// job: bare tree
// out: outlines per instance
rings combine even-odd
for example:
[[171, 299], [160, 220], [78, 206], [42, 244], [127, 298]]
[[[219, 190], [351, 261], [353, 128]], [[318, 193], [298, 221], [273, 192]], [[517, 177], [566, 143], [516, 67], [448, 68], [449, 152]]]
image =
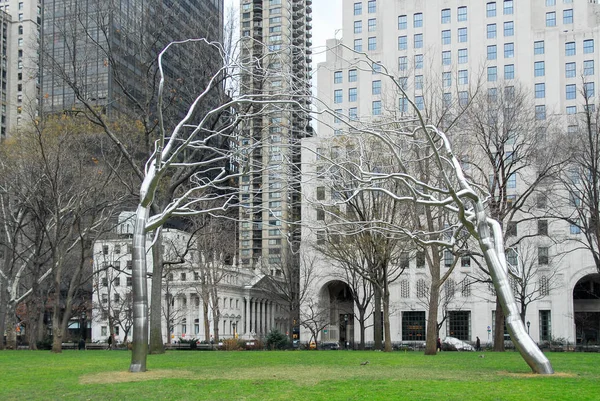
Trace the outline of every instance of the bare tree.
[[[502, 305], [506, 314], [506, 321], [516, 346], [525, 360], [536, 373], [553, 373], [552, 366], [528, 335], [521, 320], [516, 303], [509, 284], [508, 271], [515, 266], [507, 265], [504, 248], [504, 239], [501, 226], [498, 221], [490, 218], [484, 204], [489, 195], [481, 186], [474, 185], [466, 178], [459, 159], [455, 154], [447, 136], [434, 126], [427, 124], [418, 107], [407, 95], [394, 75], [382, 71], [382, 75], [402, 92], [414, 111], [414, 117], [410, 119], [383, 120], [374, 126], [372, 121], [352, 121], [351, 127], [356, 132], [380, 142], [394, 160], [394, 169], [390, 171], [372, 169], [357, 162], [357, 169], [343, 169], [353, 175], [354, 186], [350, 198], [366, 193], [378, 194], [417, 206], [429, 206], [446, 210], [452, 217], [443, 231], [417, 231], [401, 226], [394, 227], [394, 231], [407, 236], [424, 246], [435, 244], [450, 249], [458, 244], [466, 231], [476, 239], [483, 255]], [[431, 175], [440, 179], [433, 181], [423, 181], [414, 173], [424, 158], [430, 160]], [[394, 183], [394, 187], [385, 187], [388, 182]], [[415, 147], [423, 152], [414, 152]]]
[[303, 304], [300, 313], [300, 324], [311, 332], [311, 337], [309, 340], [309, 345], [313, 340], [318, 348], [319, 336], [324, 329], [330, 324], [331, 319], [330, 315], [331, 305], [326, 303], [321, 300], [312, 298], [308, 298], [306, 303]]

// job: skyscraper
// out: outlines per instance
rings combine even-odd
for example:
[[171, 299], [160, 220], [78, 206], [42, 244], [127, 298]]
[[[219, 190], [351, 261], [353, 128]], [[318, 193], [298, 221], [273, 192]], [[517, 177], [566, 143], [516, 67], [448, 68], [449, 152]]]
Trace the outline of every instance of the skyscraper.
[[0, 67], [2, 84], [2, 94], [0, 116], [0, 140], [4, 139], [9, 136], [11, 131], [17, 130], [26, 119], [36, 116], [39, 94], [39, 77], [38, 73], [39, 59], [38, 49], [41, 18], [41, 5], [39, 0], [8, 0], [0, 4], [2, 31], [2, 62]]
[[256, 166], [262, 166], [261, 172], [241, 179], [241, 203], [251, 208], [241, 208], [240, 247], [240, 263], [242, 267], [263, 268], [275, 274], [287, 263], [296, 263], [289, 251], [297, 247], [299, 242], [299, 229], [295, 223], [300, 219], [300, 185], [299, 181], [300, 139], [312, 135], [308, 117], [300, 109], [309, 106], [310, 83], [309, 79], [311, 56], [311, 0], [241, 0], [241, 10], [242, 62], [254, 63], [251, 79], [246, 80], [242, 88], [243, 93], [262, 94], [290, 94], [298, 103], [298, 107], [272, 108], [254, 118], [251, 123], [244, 127], [244, 139], [246, 146], [261, 143], [260, 149], [254, 149], [253, 160]]
[[[315, 179], [302, 189], [306, 197], [319, 198], [319, 186], [317, 153], [339, 138], [353, 135], [346, 121], [365, 123], [414, 115], [407, 101], [408, 96], [428, 120], [445, 129], [446, 117], [463, 117], [471, 99], [478, 95], [483, 106], [474, 113], [484, 127], [502, 140], [488, 143], [492, 153], [505, 155], [500, 162], [516, 163], [515, 155], [523, 157], [525, 143], [547, 150], [553, 133], [560, 132], [575, 137], [582, 129], [597, 137], [597, 98], [595, 85], [600, 79], [597, 48], [600, 38], [599, 2], [585, 0], [473, 1], [343, 0], [343, 39], [327, 42], [332, 49], [318, 71], [318, 96], [336, 115], [324, 115], [318, 131], [319, 137], [307, 140], [305, 172]], [[528, 218], [505, 219], [508, 264], [528, 269], [533, 266], [535, 274], [528, 278], [529, 292], [534, 298], [523, 317], [534, 340], [542, 342], [561, 337], [582, 343], [596, 334], [600, 320], [600, 309], [592, 305], [599, 296], [594, 292], [599, 280], [592, 252], [577, 245], [585, 242], [586, 215], [578, 212], [583, 196], [575, 192], [564, 194], [542, 185], [534, 189], [540, 193], [525, 202]], [[447, 314], [441, 333], [467, 340], [486, 339], [494, 329], [495, 314], [494, 289], [468, 280], [477, 272], [469, 258], [461, 258], [447, 285], [455, 298], [445, 306]], [[414, 251], [405, 261], [407, 269], [392, 291], [392, 302], [399, 309], [390, 317], [394, 342], [424, 339], [427, 308], [421, 306], [428, 280], [422, 252]], [[530, 165], [510, 175], [502, 185], [503, 193], [498, 197], [491, 191], [490, 204], [505, 196], [507, 206], [519, 202], [531, 187], [534, 166]], [[319, 281], [314, 283], [315, 294], [329, 293], [328, 285], [337, 278], [327, 275], [332, 261], [323, 261]], [[572, 183], [590, 183], [594, 168], [580, 169], [572, 166], [573, 176], [567, 179], [570, 188], [583, 187]], [[333, 314], [326, 340], [339, 340], [337, 329], [346, 331], [346, 326]], [[302, 220], [327, 222], [313, 206], [306, 203]], [[530, 124], [511, 127], [515, 109], [525, 114]], [[525, 237], [535, 238], [529, 252], [514, 243]], [[384, 67], [404, 90], [406, 96], [382, 73]], [[565, 210], [573, 212], [574, 219], [552, 219]], [[303, 240], [319, 242], [319, 237], [307, 229]], [[477, 169], [490, 173], [488, 164], [474, 165], [468, 175]], [[454, 260], [451, 253], [444, 255], [443, 265], [450, 266]], [[463, 154], [473, 150], [456, 145], [455, 152]], [[468, 132], [468, 125], [461, 125], [454, 133]], [[348, 338], [358, 340], [358, 334], [349, 329]], [[516, 93], [522, 93], [522, 101], [515, 105]], [[454, 289], [456, 283], [461, 283], [461, 291]], [[362, 54], [367, 54], [371, 62], [366, 62]], [[583, 122], [589, 115], [592, 124]], [[511, 283], [518, 290], [517, 280]]]
[[[171, 41], [193, 38], [205, 38], [210, 41], [223, 41], [223, 0], [180, 1], [146, 0], [109, 0], [100, 2], [88, 0], [46, 0], [44, 5], [41, 56], [43, 111], [48, 112], [77, 111], [83, 109], [83, 102], [101, 108], [104, 113], [117, 112], [135, 116], [152, 109], [150, 105], [157, 89], [156, 60], [158, 53]], [[173, 48], [165, 57], [164, 64], [168, 85], [177, 90], [177, 95], [172, 99], [175, 118], [182, 115], [197, 91], [220, 66], [220, 58], [210, 49], [199, 50], [192, 44]]]

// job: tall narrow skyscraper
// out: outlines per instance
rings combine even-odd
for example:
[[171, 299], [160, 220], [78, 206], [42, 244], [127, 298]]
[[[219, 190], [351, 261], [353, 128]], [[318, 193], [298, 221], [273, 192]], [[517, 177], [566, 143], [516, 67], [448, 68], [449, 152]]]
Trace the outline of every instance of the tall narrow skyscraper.
[[309, 79], [311, 56], [311, 0], [241, 0], [241, 11], [242, 61], [254, 65], [251, 77], [244, 81], [243, 92], [258, 95], [282, 94], [286, 98], [292, 97], [299, 104], [283, 107], [273, 107], [259, 114], [244, 128], [244, 140], [246, 145], [262, 144], [252, 151], [254, 166], [260, 166], [261, 172], [241, 179], [241, 201], [244, 206], [241, 210], [240, 245], [240, 261], [242, 267], [259, 268], [276, 275], [288, 263], [298, 263], [290, 252], [299, 245], [300, 232], [296, 224], [300, 218], [300, 181], [298, 176], [300, 159], [300, 139], [312, 135], [309, 118], [301, 110], [309, 105], [310, 84]]

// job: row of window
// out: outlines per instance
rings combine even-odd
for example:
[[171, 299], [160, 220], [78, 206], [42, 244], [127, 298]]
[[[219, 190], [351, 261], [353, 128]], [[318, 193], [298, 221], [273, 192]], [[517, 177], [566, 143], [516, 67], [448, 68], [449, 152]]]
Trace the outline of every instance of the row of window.
[[[367, 9], [369, 14], [375, 13], [376, 11], [376, 0], [369, 0], [367, 3]], [[357, 2], [355, 3], [354, 4], [354, 15], [362, 15], [363, 7], [363, 3], [361, 2]]]
[[[555, 11], [551, 11], [546, 13], [546, 27], [553, 27], [557, 26], [557, 14]], [[563, 24], [567, 25], [569, 24], [573, 24], [573, 9], [566, 9], [564, 10], [563, 11]]]

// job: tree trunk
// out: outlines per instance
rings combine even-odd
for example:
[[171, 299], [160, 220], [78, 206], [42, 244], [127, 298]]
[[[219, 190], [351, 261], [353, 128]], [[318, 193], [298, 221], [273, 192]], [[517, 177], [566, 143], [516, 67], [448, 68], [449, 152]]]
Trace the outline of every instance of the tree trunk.
[[146, 238], [145, 226], [148, 219], [149, 213], [148, 209], [140, 204], [136, 212], [136, 219], [134, 227], [133, 242], [133, 268], [132, 272], [133, 296], [133, 333], [132, 358], [129, 370], [131, 372], [145, 372], [148, 349], [148, 297], [146, 277], [147, 277], [146, 256], [145, 248]]
[[[0, 285], [0, 333], [5, 333], [6, 325], [7, 308], [8, 294], [3, 281]], [[0, 341], [0, 351], [5, 349], [4, 341]]]
[[383, 311], [384, 333], [384, 352], [391, 352], [392, 350], [391, 336], [390, 325], [389, 299], [390, 297], [389, 290], [386, 283], [384, 288], [383, 301]]
[[64, 334], [61, 323], [60, 314], [60, 308], [59, 297], [56, 297], [55, 302], [53, 306], [52, 323], [52, 331], [53, 335], [52, 350], [50, 350], [54, 353], [62, 353], [62, 345]]
[[360, 334], [359, 332], [360, 338], [359, 350], [365, 350], [365, 329], [366, 331], [365, 324], [365, 313], [364, 309], [359, 309], [359, 314], [358, 319]]
[[500, 352], [505, 352], [504, 335], [504, 331], [505, 317], [501, 303], [499, 297], [496, 297], [495, 327], [494, 330], [494, 338], [493, 351]]
[[439, 334], [437, 325], [438, 325], [439, 298], [440, 296], [440, 285], [439, 280], [432, 280], [432, 282], [429, 296], [428, 315], [426, 331], [426, 342], [425, 355], [437, 355], [437, 339]]
[[6, 324], [5, 328], [6, 330], [6, 349], [17, 349], [17, 345], [16, 330], [17, 321], [15, 311], [15, 306], [14, 302], [9, 302], [6, 309], [6, 314], [5, 318]]
[[382, 333], [381, 310], [381, 291], [378, 286], [374, 286], [374, 308], [373, 317], [374, 327], [373, 325], [374, 333], [374, 349], [378, 350], [382, 350]]
[[204, 331], [205, 341], [208, 342], [210, 341], [210, 329], [209, 310], [209, 306], [207, 301], [203, 299], [203, 313], [204, 327]]
[[[163, 262], [163, 257], [162, 234], [159, 234], [152, 248], [153, 266], [150, 303], [150, 337], [149, 354], [161, 354], [165, 352], [165, 348], [163, 343], [162, 330], [162, 284]], [[170, 331], [167, 335], [170, 340]]]

